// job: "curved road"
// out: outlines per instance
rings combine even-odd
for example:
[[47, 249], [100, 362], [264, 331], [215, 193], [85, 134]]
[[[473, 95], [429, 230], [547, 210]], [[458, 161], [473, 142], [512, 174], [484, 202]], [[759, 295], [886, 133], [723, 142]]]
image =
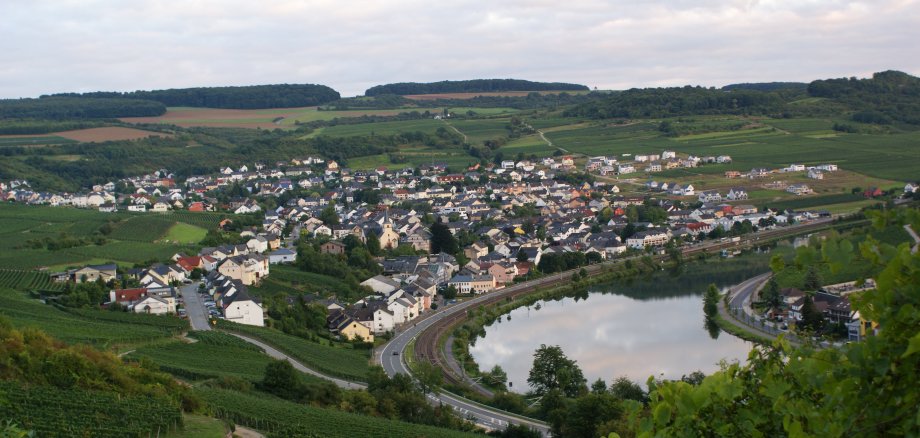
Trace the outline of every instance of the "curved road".
[[[524, 425], [536, 430], [548, 437], [550, 429], [548, 425], [541, 421], [501, 411], [495, 408], [484, 406], [458, 396], [443, 391], [439, 394], [431, 396], [432, 400], [450, 406], [461, 415], [489, 429], [504, 429], [509, 423]], [[437, 312], [395, 336], [381, 351], [380, 362], [387, 374], [391, 376], [401, 373], [412, 375], [403, 359], [406, 346], [421, 332], [433, 324], [460, 311], [474, 306], [490, 296], [482, 295], [471, 300], [444, 308], [446, 310]]]

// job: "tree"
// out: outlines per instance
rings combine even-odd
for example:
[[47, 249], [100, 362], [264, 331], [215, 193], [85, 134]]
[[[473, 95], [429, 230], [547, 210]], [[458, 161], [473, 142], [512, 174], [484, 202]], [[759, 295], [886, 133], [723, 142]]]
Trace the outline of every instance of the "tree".
[[487, 374], [487, 379], [489, 380], [490, 384], [504, 388], [507, 383], [508, 378], [507, 374], [500, 366], [496, 364]]
[[340, 222], [339, 216], [336, 212], [334, 204], [330, 203], [328, 206], [321, 211], [319, 219], [322, 220], [325, 225], [329, 226], [334, 225], [338, 225]]
[[718, 312], [718, 302], [720, 295], [718, 288], [714, 284], [710, 284], [704, 296], [704, 311], [706, 318], [711, 320], [715, 318]]
[[567, 358], [559, 346], [549, 346], [542, 344], [534, 355], [533, 365], [527, 381], [537, 395], [543, 395], [552, 390], [560, 390], [566, 397], [575, 397], [587, 391], [586, 381], [581, 370], [577, 365], [576, 361]]
[[592, 382], [590, 389], [592, 393], [599, 394], [607, 392], [607, 384], [603, 379], [599, 378], [593, 383]]
[[782, 303], [782, 298], [780, 294], [779, 286], [774, 276], [772, 277], [760, 292], [760, 300], [770, 309], [777, 309]]
[[818, 311], [810, 294], [806, 294], [803, 300], [803, 303], [801, 309], [802, 320], [799, 324], [800, 327], [804, 329], [814, 331], [816, 332], [822, 328], [824, 323], [824, 318], [821, 312]]
[[646, 403], [648, 400], [648, 395], [642, 388], [642, 387], [624, 376], [619, 376], [610, 386], [609, 392], [613, 395], [622, 400], [633, 400], [642, 403]]
[[448, 227], [440, 222], [437, 222], [430, 227], [430, 231], [432, 235], [430, 243], [432, 254], [444, 253], [455, 254], [459, 252], [459, 246], [457, 240], [451, 233]]
[[300, 377], [300, 373], [286, 360], [272, 360], [266, 367], [263, 379], [259, 386], [265, 391], [285, 399], [291, 400], [295, 400], [301, 397], [304, 388]]
[[457, 297], [458, 291], [454, 285], [450, 285], [442, 291], [441, 294], [445, 300], [451, 300]]
[[425, 394], [432, 393], [437, 393], [437, 390], [441, 385], [443, 381], [443, 376], [441, 368], [429, 362], [422, 361], [417, 364], [416, 375], [419, 385], [420, 390]]
[[374, 256], [379, 256], [381, 253], [381, 247], [379, 238], [376, 233], [372, 232], [367, 232], [366, 245], [369, 252]]
[[771, 257], [770, 266], [771, 269], [774, 274], [781, 272], [785, 269], [785, 260], [781, 255], [777, 254]]
[[814, 265], [810, 266], [805, 278], [804, 289], [808, 291], [814, 291], [819, 290], [822, 286], [822, 281], [821, 276], [816, 267]]

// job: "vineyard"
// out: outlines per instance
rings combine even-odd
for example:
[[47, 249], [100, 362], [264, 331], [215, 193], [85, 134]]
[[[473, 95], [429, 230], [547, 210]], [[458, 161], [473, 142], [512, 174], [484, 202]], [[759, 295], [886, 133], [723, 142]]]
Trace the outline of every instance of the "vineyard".
[[25, 429], [34, 431], [37, 437], [143, 437], [156, 436], [182, 426], [182, 416], [179, 407], [168, 399], [161, 399], [139, 396], [126, 396], [114, 393], [37, 386], [27, 387], [15, 382], [0, 382], [0, 418], [13, 421]]
[[54, 282], [49, 275], [41, 272], [18, 270], [0, 269], [0, 288], [8, 288], [20, 290], [30, 290], [59, 291], [63, 289], [62, 284]]
[[325, 374], [353, 381], [364, 381], [369, 371], [369, 356], [367, 351], [343, 347], [336, 347], [312, 342], [299, 337], [289, 335], [274, 329], [243, 325], [225, 321], [220, 319], [217, 326], [222, 329], [243, 334], [260, 340], [280, 350], [293, 357], [305, 365]]
[[117, 224], [114, 228], [112, 232], [108, 237], [118, 240], [129, 241], [152, 242], [157, 240], [163, 236], [174, 224], [174, 222], [157, 215], [150, 215], [146, 216], [135, 216]]
[[[18, 327], [31, 327], [38, 328], [59, 339], [68, 343], [83, 343], [103, 347], [126, 344], [144, 344], [172, 337], [176, 332], [176, 321], [186, 325], [187, 322], [171, 317], [162, 317], [147, 315], [139, 315], [88, 309], [84, 310], [69, 309], [65, 312], [53, 306], [44, 304], [37, 300], [26, 298], [23, 293], [8, 289], [0, 289], [0, 313], [8, 318]], [[152, 318], [157, 318], [158, 324], [154, 324]]]
[[419, 425], [392, 420], [303, 405], [268, 396], [262, 396], [219, 389], [205, 388], [198, 391], [218, 417], [265, 432], [270, 437], [394, 437], [463, 437], [482, 436], [430, 426]]
[[[272, 359], [254, 346], [228, 334], [217, 332], [197, 332], [192, 335], [199, 342], [189, 343], [177, 341], [167, 344], [140, 348], [128, 356], [129, 359], [149, 358], [160, 366], [161, 370], [192, 381], [198, 381], [221, 377], [235, 377], [257, 382], [263, 380], [265, 368]], [[314, 378], [309, 381], [319, 380]]]

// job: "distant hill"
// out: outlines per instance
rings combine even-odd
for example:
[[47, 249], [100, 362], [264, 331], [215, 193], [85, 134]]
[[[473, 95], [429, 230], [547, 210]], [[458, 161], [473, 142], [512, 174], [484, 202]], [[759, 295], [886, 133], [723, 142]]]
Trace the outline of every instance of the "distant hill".
[[375, 96], [388, 94], [397, 95], [405, 95], [449, 93], [499, 92], [504, 91], [585, 91], [590, 89], [586, 86], [577, 84], [549, 82], [538, 82], [516, 79], [473, 79], [475, 80], [452, 81], [445, 81], [426, 83], [417, 83], [411, 82], [380, 85], [372, 87], [365, 91], [365, 96]]
[[164, 105], [232, 109], [255, 109], [317, 106], [338, 100], [341, 96], [337, 91], [324, 85], [306, 84], [277, 84], [269, 85], [210, 87], [124, 92], [93, 92], [80, 94], [74, 93], [58, 94], [54, 97], [70, 97], [124, 99], [135, 99], [159, 102]]
[[596, 119], [617, 118], [651, 118], [693, 115], [722, 114], [763, 114], [781, 111], [785, 102], [775, 93], [741, 89], [731, 91], [708, 88], [687, 86], [688, 87], [632, 89], [613, 94], [608, 97], [579, 105], [565, 111], [565, 115], [571, 117], [584, 117]]
[[886, 71], [873, 74], [872, 78], [858, 79], [854, 77], [812, 81], [807, 89], [810, 96], [832, 99], [846, 105], [855, 112], [852, 116], [852, 120], [863, 123], [888, 124], [895, 122], [920, 125], [920, 78], [898, 71]]
[[744, 83], [730, 84], [722, 87], [723, 90], [743, 90], [766, 91], [773, 91], [791, 89], [801, 91], [805, 91], [808, 86], [808, 83], [796, 82], [768, 82], [764, 83]]
[[123, 98], [93, 98], [54, 96], [54, 97], [45, 96], [37, 99], [6, 99], [0, 100], [0, 119], [31, 119], [64, 120], [102, 119], [109, 118], [159, 116], [166, 112], [166, 106], [162, 103], [154, 101]]

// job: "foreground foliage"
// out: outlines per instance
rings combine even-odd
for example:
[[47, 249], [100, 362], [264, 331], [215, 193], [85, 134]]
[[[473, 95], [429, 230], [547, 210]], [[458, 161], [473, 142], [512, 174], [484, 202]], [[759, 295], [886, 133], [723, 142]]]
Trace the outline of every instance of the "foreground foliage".
[[[746, 365], [733, 364], [706, 378], [697, 387], [681, 382], [649, 382], [651, 402], [646, 409], [639, 403], [629, 403], [634, 432], [641, 436], [851, 436], [916, 436], [920, 431], [917, 407], [920, 403], [920, 394], [916, 391], [920, 374], [920, 255], [912, 254], [907, 243], [896, 249], [868, 239], [859, 248], [862, 256], [882, 269], [877, 278], [877, 289], [851, 299], [864, 319], [878, 324], [881, 332], [858, 343], [818, 350], [810, 346], [794, 348], [786, 341], [779, 340], [770, 348], [754, 348]], [[913, 210], [893, 215], [879, 215], [876, 222], [912, 223], [915, 228], [920, 222], [920, 214]]]

